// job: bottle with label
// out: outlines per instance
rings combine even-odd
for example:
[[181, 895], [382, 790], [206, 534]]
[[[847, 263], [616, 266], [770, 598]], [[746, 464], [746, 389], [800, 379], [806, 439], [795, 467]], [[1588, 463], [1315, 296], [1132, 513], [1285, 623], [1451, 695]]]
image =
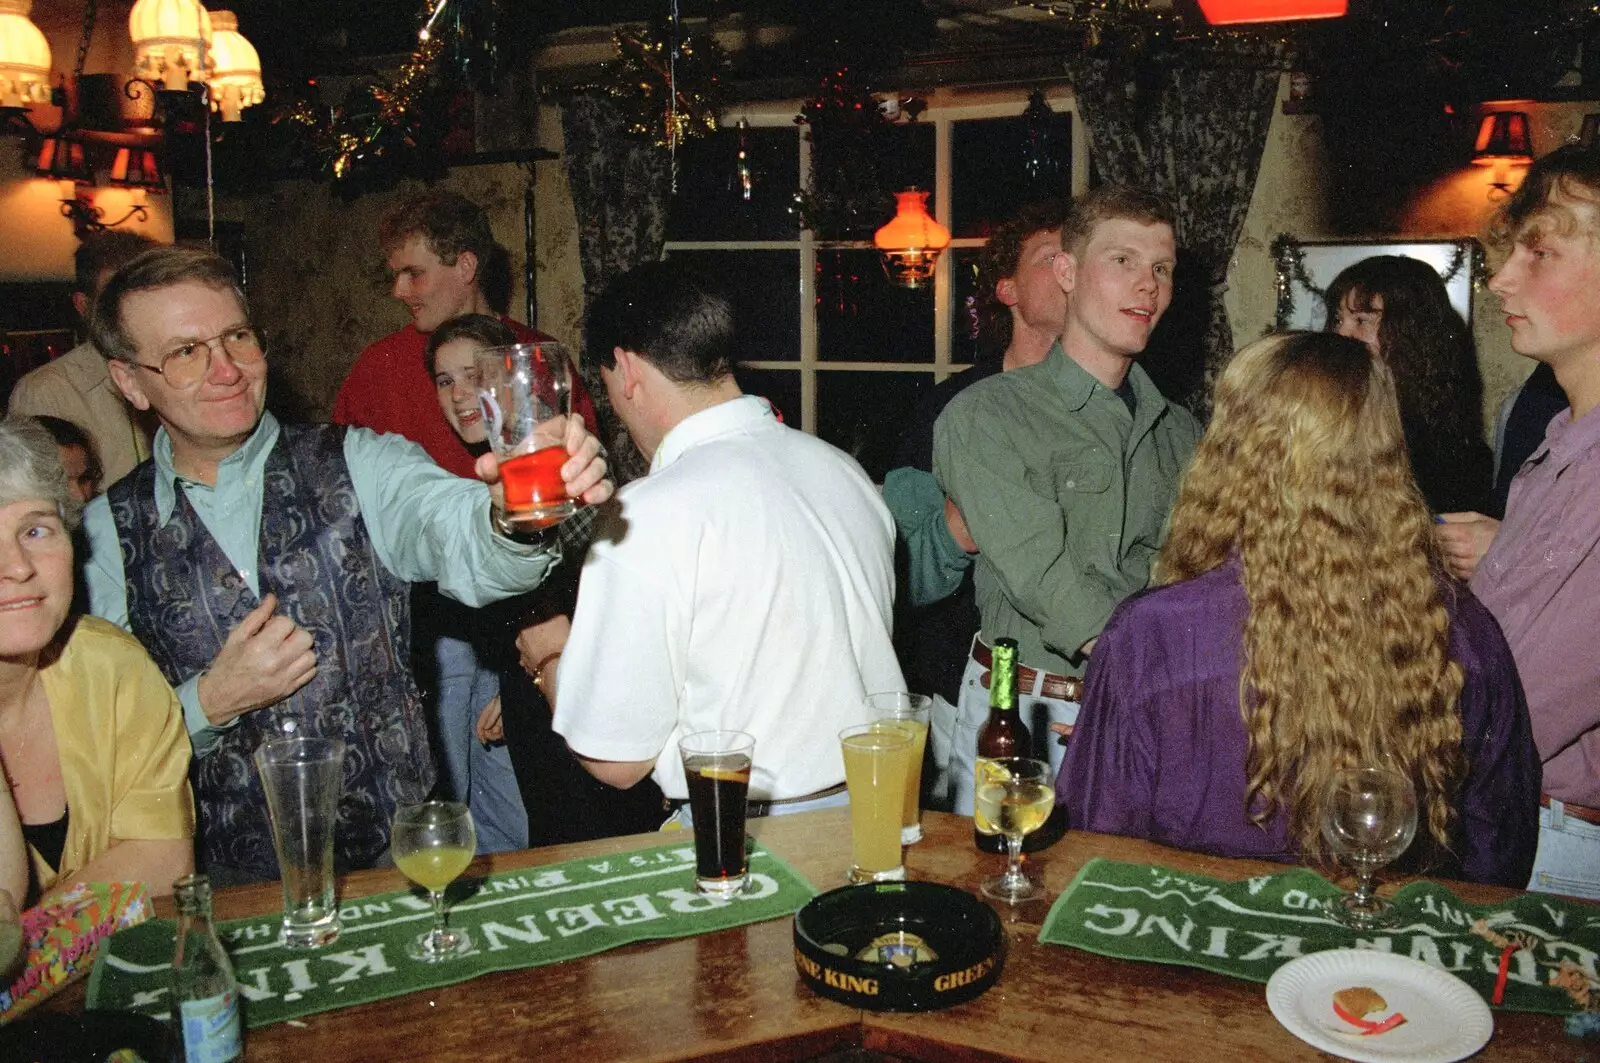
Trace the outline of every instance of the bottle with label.
[[[989, 715], [977, 734], [978, 770], [981, 776], [982, 760], [1033, 756], [1031, 733], [1021, 718], [1018, 708], [1017, 683], [1017, 641], [1009, 638], [997, 638], [992, 645], [989, 690]], [[1004, 837], [999, 834], [985, 834], [974, 828], [974, 842], [984, 852], [1004, 853], [1006, 848]]]
[[174, 898], [178, 913], [176, 947], [170, 979], [174, 1031], [182, 1063], [232, 1063], [243, 1058], [242, 1027], [239, 1010], [239, 988], [233, 969], [212, 922], [210, 880], [204, 875], [190, 875], [174, 883]]

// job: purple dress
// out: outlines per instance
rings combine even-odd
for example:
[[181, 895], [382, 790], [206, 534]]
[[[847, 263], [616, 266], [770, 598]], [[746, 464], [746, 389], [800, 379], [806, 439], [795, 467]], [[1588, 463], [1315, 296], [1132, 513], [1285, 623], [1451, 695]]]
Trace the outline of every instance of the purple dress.
[[[1145, 838], [1170, 846], [1220, 855], [1297, 862], [1298, 846], [1286, 836], [1286, 818], [1281, 813], [1259, 827], [1248, 820], [1244, 804], [1247, 739], [1239, 709], [1240, 650], [1248, 606], [1234, 561], [1195, 579], [1135, 595], [1120, 606], [1101, 635], [1087, 670], [1085, 699], [1056, 784], [1071, 828]], [[1511, 653], [1493, 617], [1463, 586], [1450, 580], [1443, 594], [1451, 620], [1450, 652], [1466, 673], [1460, 704], [1467, 766], [1450, 853], [1427, 869], [1432, 874], [1525, 888], [1535, 854], [1541, 773], [1523, 693]]]

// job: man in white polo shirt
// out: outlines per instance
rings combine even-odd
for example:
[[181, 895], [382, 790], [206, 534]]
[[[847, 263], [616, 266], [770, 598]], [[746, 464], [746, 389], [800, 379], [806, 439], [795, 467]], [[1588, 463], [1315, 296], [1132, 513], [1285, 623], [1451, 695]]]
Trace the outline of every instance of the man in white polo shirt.
[[852, 458], [825, 442], [781, 424], [765, 400], [743, 395], [733, 376], [733, 323], [729, 304], [691, 279], [676, 262], [646, 264], [617, 279], [591, 309], [587, 329], [587, 356], [596, 361], [613, 406], [651, 468], [618, 494], [618, 523], [610, 536], [601, 530], [584, 566], [570, 635], [555, 672], [554, 727], [595, 778], [623, 788], [652, 774], [669, 800], [688, 797], [676, 743], [683, 734], [712, 729], [743, 730], [756, 737], [751, 799], [754, 811], [785, 812], [845, 802], [838, 731], [868, 718], [863, 699], [868, 692], [905, 689], [891, 641], [894, 524], [872, 483]]

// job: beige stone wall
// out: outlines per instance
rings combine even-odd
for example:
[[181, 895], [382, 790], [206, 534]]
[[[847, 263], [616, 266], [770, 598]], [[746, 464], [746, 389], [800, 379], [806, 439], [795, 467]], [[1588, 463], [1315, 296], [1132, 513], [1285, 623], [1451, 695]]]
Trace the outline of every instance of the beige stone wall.
[[[424, 187], [417, 182], [345, 202], [330, 184], [287, 180], [274, 185], [268, 194], [245, 201], [220, 201], [219, 216], [244, 223], [253, 315], [269, 335], [277, 404], [318, 419], [327, 417], [344, 377], [363, 347], [408, 322], [404, 308], [389, 296], [389, 280], [376, 239], [379, 221], [397, 200]], [[582, 291], [574, 216], [561, 161], [535, 163], [537, 327], [574, 346], [581, 339]], [[524, 262], [523, 197], [527, 170], [517, 163], [456, 167], [441, 184], [480, 203], [488, 212], [497, 240], [510, 251], [513, 280], [510, 317], [524, 318]], [[560, 116], [551, 108], [540, 124], [545, 147], [560, 151]]]
[[[1276, 272], [1269, 245], [1282, 232], [1304, 240], [1330, 239], [1323, 204], [1322, 122], [1315, 115], [1284, 115], [1280, 106], [1274, 116], [1243, 234], [1230, 266], [1226, 301], [1237, 346], [1258, 338], [1272, 328], [1276, 311]], [[1416, 197], [1393, 232], [1374, 230], [1359, 236], [1444, 240], [1478, 235], [1491, 208], [1489, 183], [1497, 177], [1490, 168], [1469, 166], [1445, 175]], [[1484, 383], [1486, 430], [1490, 430], [1498, 407], [1532, 369], [1533, 363], [1513, 353], [1497, 300], [1480, 281], [1474, 293], [1473, 329]], [[1584, 115], [1600, 107], [1591, 103], [1540, 104], [1490, 105], [1530, 112], [1535, 151], [1544, 154], [1577, 133]], [[1520, 169], [1512, 168], [1508, 176], [1513, 184], [1521, 177]], [[1287, 91], [1287, 77], [1280, 91], [1280, 102]]]

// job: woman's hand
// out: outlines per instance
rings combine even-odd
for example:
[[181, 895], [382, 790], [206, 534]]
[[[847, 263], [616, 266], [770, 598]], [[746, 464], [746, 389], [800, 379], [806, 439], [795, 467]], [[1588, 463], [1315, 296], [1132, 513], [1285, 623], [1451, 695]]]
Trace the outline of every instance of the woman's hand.
[[571, 631], [570, 618], [564, 614], [524, 627], [515, 639], [520, 661], [526, 673], [537, 678], [541, 667], [550, 657], [563, 651]]
[[478, 739], [486, 744], [502, 741], [504, 737], [501, 698], [497, 695], [483, 708], [477, 720], [475, 729]]

